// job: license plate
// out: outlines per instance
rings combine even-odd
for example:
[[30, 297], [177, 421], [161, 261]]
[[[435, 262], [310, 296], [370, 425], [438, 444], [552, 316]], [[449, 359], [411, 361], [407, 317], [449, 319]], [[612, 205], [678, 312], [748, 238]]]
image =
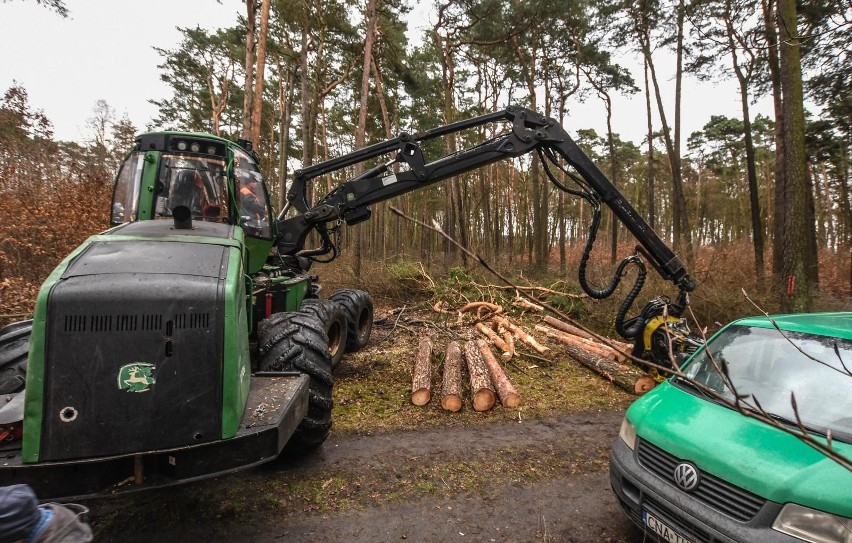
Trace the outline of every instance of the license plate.
[[673, 529], [646, 511], [643, 511], [643, 520], [647, 529], [657, 535], [665, 541], [672, 543], [694, 543], [693, 541], [681, 535]]

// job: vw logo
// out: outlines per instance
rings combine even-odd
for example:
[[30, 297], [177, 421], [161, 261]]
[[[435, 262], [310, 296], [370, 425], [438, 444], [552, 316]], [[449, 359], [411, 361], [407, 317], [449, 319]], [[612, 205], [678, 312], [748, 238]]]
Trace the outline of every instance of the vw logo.
[[674, 468], [673, 476], [675, 483], [681, 488], [686, 491], [691, 491], [695, 489], [699, 482], [699, 474], [696, 468], [692, 464], [686, 463], [680, 463]]

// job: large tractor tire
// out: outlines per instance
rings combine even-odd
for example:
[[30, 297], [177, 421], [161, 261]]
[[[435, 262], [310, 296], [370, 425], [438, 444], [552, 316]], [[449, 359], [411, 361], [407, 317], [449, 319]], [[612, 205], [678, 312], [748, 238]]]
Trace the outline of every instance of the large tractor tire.
[[332, 396], [333, 379], [327, 338], [323, 323], [313, 315], [297, 312], [276, 313], [259, 323], [258, 338], [258, 367], [260, 371], [298, 371], [310, 376], [308, 412], [286, 446], [287, 451], [294, 454], [304, 454], [319, 447], [326, 439], [331, 429], [333, 401]]
[[355, 352], [366, 346], [370, 339], [373, 323], [373, 303], [369, 294], [365, 291], [352, 289], [341, 289], [332, 293], [329, 299], [342, 306], [346, 315], [348, 328], [346, 352]]
[[8, 394], [22, 391], [25, 386], [30, 338], [32, 331], [33, 320], [27, 320], [8, 325], [0, 330], [0, 394]]
[[336, 368], [344, 355], [347, 341], [348, 327], [346, 315], [342, 307], [338, 304], [329, 300], [313, 299], [304, 299], [300, 307], [299, 312], [315, 315], [323, 324], [327, 336], [332, 369]]

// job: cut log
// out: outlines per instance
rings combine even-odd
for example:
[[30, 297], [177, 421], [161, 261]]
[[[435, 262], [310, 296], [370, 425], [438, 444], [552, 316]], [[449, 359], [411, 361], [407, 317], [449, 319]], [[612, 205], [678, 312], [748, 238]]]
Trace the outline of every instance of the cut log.
[[572, 359], [613, 383], [620, 388], [632, 394], [641, 395], [651, 389], [657, 383], [653, 379], [631, 366], [612, 360], [597, 356], [591, 352], [579, 346], [566, 344], [565, 348]]
[[534, 303], [530, 301], [525, 298], [518, 296], [513, 300], [512, 305], [524, 309], [539, 312], [543, 311], [543, 306]]
[[535, 350], [540, 354], [547, 352], [550, 348], [543, 346], [537, 342], [537, 340], [526, 332], [521, 327], [510, 322], [507, 318], [496, 316], [493, 318], [494, 322], [512, 332], [519, 340]]
[[456, 412], [460, 410], [462, 406], [462, 372], [461, 368], [462, 360], [462, 352], [458, 342], [453, 341], [448, 344], [444, 365], [441, 407], [447, 411]]
[[485, 411], [492, 408], [496, 399], [494, 387], [491, 381], [489, 373], [484, 360], [475, 341], [468, 341], [465, 345], [465, 358], [467, 363], [470, 380], [474, 411]]
[[[514, 356], [516, 352], [515, 347], [514, 337], [510, 331], [504, 331], [503, 334], [504, 339], [509, 348], [510, 355], [510, 359]], [[508, 361], [507, 359], [503, 361]]]
[[511, 359], [513, 355], [512, 350], [508, 344], [493, 330], [484, 324], [482, 323], [477, 323], [476, 328], [484, 335], [502, 352], [501, 357], [505, 362]]
[[544, 333], [549, 337], [556, 339], [562, 343], [568, 345], [573, 345], [587, 350], [600, 357], [609, 359], [624, 363], [628, 361], [627, 355], [612, 348], [604, 344], [540, 325], [536, 325], [536, 330]]
[[651, 377], [647, 375], [645, 375], [636, 380], [634, 387], [634, 394], [641, 395], [651, 390], [656, 385], [656, 381]]
[[520, 397], [515, 387], [502, 368], [487, 343], [482, 340], [478, 340], [477, 345], [485, 363], [488, 368], [492, 381], [496, 389], [499, 399], [504, 407], [517, 407], [520, 403]]
[[588, 339], [596, 339], [591, 334], [573, 325], [550, 316], [545, 316], [543, 320], [549, 325], [564, 332]]
[[420, 341], [414, 364], [412, 386], [411, 400], [414, 405], [419, 406], [425, 405], [430, 401], [431, 395], [431, 366], [432, 344], [431, 340], [427, 337], [423, 337]]

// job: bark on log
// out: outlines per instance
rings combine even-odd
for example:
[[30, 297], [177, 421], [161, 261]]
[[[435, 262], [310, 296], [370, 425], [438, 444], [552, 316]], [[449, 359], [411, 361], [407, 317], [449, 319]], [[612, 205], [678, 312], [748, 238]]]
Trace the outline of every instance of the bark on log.
[[624, 363], [628, 362], [627, 355], [601, 343], [576, 336], [540, 325], [536, 325], [536, 330], [544, 333], [549, 337], [556, 339], [561, 343], [567, 345], [573, 345], [587, 350], [600, 357], [609, 359]]
[[631, 366], [597, 356], [589, 351], [574, 345], [565, 345], [565, 349], [572, 358], [581, 364], [629, 393], [639, 395], [643, 394], [655, 386], [656, 381]]
[[[508, 331], [504, 331], [503, 336], [505, 341], [509, 348], [510, 356], [510, 360], [516, 353], [515, 344], [514, 340], [514, 336]], [[507, 361], [509, 360], [504, 360]]]
[[502, 368], [487, 343], [482, 340], [478, 340], [477, 345], [489, 370], [492, 381], [496, 388], [499, 399], [504, 407], [517, 407], [520, 403], [520, 397], [515, 387]]
[[492, 342], [502, 352], [501, 357], [505, 362], [512, 358], [512, 350], [508, 344], [493, 330], [484, 324], [482, 323], [477, 323], [476, 328]]
[[418, 351], [415, 358], [413, 373], [411, 401], [414, 405], [419, 406], [425, 405], [430, 401], [431, 395], [431, 366], [432, 344], [431, 340], [427, 337], [423, 337], [420, 341]]
[[479, 411], [485, 411], [492, 408], [496, 399], [494, 387], [491, 381], [489, 373], [484, 360], [475, 341], [468, 341], [465, 345], [465, 356], [467, 363], [470, 379], [474, 410]]
[[500, 326], [502, 326], [510, 331], [521, 341], [538, 352], [540, 354], [547, 352], [549, 348], [541, 345], [530, 335], [517, 325], [509, 321], [506, 318], [495, 316], [493, 320]]
[[443, 409], [453, 412], [459, 411], [462, 406], [462, 372], [461, 368], [462, 360], [462, 352], [458, 342], [453, 341], [448, 344], [444, 366], [441, 405]]
[[543, 306], [534, 303], [530, 301], [525, 298], [519, 296], [514, 299], [512, 303], [515, 306], [520, 308], [534, 311], [539, 312], [543, 311]]
[[585, 331], [575, 326], [550, 316], [545, 316], [543, 320], [549, 325], [561, 331], [588, 339], [595, 339], [592, 335]]

